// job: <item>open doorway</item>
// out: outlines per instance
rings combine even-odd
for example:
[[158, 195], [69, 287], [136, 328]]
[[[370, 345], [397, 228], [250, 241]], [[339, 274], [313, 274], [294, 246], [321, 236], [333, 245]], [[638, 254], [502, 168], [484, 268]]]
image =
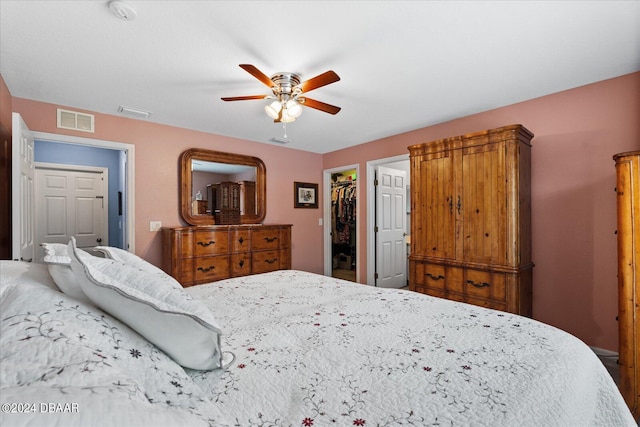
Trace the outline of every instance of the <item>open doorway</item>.
[[332, 277], [352, 281], [356, 281], [356, 243], [357, 239], [356, 232], [357, 178], [356, 169], [351, 169], [331, 174], [331, 225]]
[[324, 178], [323, 182], [325, 195], [324, 200], [324, 271], [325, 275], [356, 282], [358, 281], [358, 261], [359, 257], [357, 231], [357, 204], [359, 188], [358, 183], [359, 168], [357, 164], [324, 171]]
[[[80, 223], [74, 223], [73, 218], [80, 220], [88, 216], [76, 217], [75, 212], [83, 203], [87, 205], [94, 204], [94, 210], [99, 207], [106, 208], [103, 215], [104, 231], [100, 237], [101, 244], [125, 249], [126, 211], [128, 207], [125, 202], [127, 194], [126, 180], [124, 171], [126, 166], [126, 157], [124, 151], [106, 148], [64, 143], [52, 141], [45, 141], [35, 138], [34, 156], [36, 163], [36, 169], [55, 170], [54, 177], [48, 177], [46, 181], [54, 181], [59, 182], [53, 192], [47, 200], [52, 200], [56, 206], [62, 206], [62, 201], [67, 200], [69, 215], [65, 215], [69, 231], [79, 227]], [[106, 182], [101, 183], [88, 179], [82, 172], [87, 169], [96, 168], [107, 171], [100, 179], [106, 178]], [[85, 194], [89, 187], [93, 189], [101, 187], [107, 190], [95, 198], [93, 204]], [[79, 194], [72, 195], [62, 191], [64, 183], [74, 183], [73, 188], [82, 189]], [[36, 182], [36, 198], [41, 202], [44, 200], [42, 183]], [[90, 221], [81, 228], [88, 228], [92, 229], [95, 224]], [[36, 230], [41, 235], [42, 230], [41, 223], [37, 223]], [[76, 197], [80, 196], [77, 203], [68, 203]], [[59, 228], [57, 232], [61, 237], [65, 234]], [[77, 241], [83, 233], [79, 230], [79, 234], [75, 236]], [[65, 170], [71, 174], [64, 179]], [[87, 233], [91, 234], [95, 230], [86, 229]], [[40, 178], [36, 174], [36, 181]]]
[[[108, 241], [110, 246], [116, 246], [131, 252], [135, 252], [135, 206], [134, 201], [135, 175], [135, 148], [133, 144], [79, 137], [61, 134], [56, 134], [34, 131], [30, 133], [39, 144], [46, 144], [52, 152], [44, 158], [38, 157], [44, 152], [36, 153], [37, 159], [48, 162], [71, 164], [79, 166], [92, 166], [105, 167], [114, 173], [109, 173], [109, 236]], [[87, 152], [93, 150], [93, 158], [102, 158], [93, 162], [86, 163], [80, 160], [87, 157]], [[65, 147], [70, 150], [65, 158], [64, 151]], [[114, 153], [113, 156], [105, 156], [109, 152]], [[101, 164], [108, 157], [107, 164]], [[41, 149], [46, 145], [39, 145]], [[113, 167], [117, 163], [119, 167]]]

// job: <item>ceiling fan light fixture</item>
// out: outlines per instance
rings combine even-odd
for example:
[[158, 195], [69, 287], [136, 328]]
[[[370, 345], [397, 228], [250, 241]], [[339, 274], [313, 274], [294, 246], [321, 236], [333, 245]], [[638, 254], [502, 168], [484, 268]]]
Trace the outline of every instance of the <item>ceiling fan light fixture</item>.
[[285, 109], [282, 115], [281, 119], [279, 121], [283, 123], [290, 123], [296, 120], [296, 117], [293, 117], [287, 114]]
[[286, 104], [286, 111], [288, 116], [293, 118], [294, 120], [300, 116], [302, 111], [302, 108], [300, 104], [294, 100], [289, 100]]
[[272, 103], [266, 106], [265, 107], [265, 111], [271, 118], [275, 120], [279, 117], [282, 106], [280, 102], [281, 101], [273, 101]]

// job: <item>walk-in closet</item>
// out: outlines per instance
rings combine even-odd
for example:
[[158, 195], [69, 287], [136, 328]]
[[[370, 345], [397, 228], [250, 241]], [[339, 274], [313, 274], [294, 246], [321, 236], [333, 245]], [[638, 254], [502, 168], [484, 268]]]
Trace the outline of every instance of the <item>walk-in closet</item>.
[[332, 250], [332, 276], [356, 282], [356, 241], [357, 177], [355, 169], [332, 174], [331, 183], [332, 187], [331, 196], [331, 228]]

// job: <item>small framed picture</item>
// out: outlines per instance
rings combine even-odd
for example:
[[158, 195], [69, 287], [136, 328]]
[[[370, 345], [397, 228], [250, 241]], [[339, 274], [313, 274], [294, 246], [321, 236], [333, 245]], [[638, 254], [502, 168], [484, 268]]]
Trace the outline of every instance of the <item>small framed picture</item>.
[[294, 182], [294, 208], [318, 208], [318, 184], [297, 182]]

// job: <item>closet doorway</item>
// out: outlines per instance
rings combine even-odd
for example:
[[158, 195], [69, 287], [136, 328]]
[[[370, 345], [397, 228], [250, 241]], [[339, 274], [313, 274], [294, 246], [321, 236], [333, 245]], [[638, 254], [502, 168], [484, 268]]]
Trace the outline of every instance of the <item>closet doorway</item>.
[[325, 275], [356, 282], [358, 281], [358, 259], [357, 218], [358, 178], [359, 172], [358, 165], [352, 165], [324, 171], [324, 178], [323, 183], [325, 191], [324, 204], [324, 271]]

